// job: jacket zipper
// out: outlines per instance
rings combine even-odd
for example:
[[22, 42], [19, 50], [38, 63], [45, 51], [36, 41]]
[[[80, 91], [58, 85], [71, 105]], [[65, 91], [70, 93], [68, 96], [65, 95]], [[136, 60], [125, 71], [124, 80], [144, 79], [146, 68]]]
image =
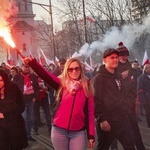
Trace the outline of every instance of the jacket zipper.
[[73, 98], [73, 104], [72, 102], [71, 112], [69, 120], [68, 128], [68, 132], [69, 132], [71, 121], [73, 110], [74, 108], [76, 93]]

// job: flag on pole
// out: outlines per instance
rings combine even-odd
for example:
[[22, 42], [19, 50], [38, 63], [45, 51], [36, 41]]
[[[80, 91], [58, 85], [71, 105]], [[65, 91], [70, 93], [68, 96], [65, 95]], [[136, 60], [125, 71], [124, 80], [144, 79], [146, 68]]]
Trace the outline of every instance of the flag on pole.
[[142, 66], [146, 65], [146, 64], [150, 63], [148, 57], [147, 50], [145, 50], [144, 57], [143, 56]]
[[30, 47], [28, 51], [29, 51], [29, 56], [30, 58], [34, 58], [32, 54]]
[[42, 57], [41, 50], [38, 50], [38, 55], [39, 63], [43, 66], [47, 65], [46, 64], [46, 63], [43, 56]]
[[55, 64], [57, 65], [59, 62], [59, 60], [57, 56], [55, 56]]
[[87, 16], [87, 20], [92, 23], [96, 22], [96, 21], [93, 17], [89, 16]]
[[94, 63], [94, 62], [92, 58], [90, 56], [90, 65], [93, 69]]
[[9, 64], [11, 66], [15, 66], [16, 65], [14, 59], [12, 57], [11, 53], [9, 51], [7, 59], [7, 64]]
[[44, 59], [46, 64], [48, 65], [54, 62], [50, 60], [49, 60], [44, 53], [42, 49], [40, 49], [42, 55]]
[[94, 70], [85, 60], [84, 66], [85, 64], [85, 69], [88, 71], [94, 71]]

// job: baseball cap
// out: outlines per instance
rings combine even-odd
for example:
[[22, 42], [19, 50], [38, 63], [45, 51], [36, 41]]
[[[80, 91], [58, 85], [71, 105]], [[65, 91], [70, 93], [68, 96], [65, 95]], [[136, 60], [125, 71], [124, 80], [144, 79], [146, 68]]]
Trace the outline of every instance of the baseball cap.
[[108, 56], [109, 56], [114, 53], [118, 55], [119, 57], [119, 52], [117, 50], [109, 48], [110, 49], [105, 50], [103, 53], [102, 57], [105, 58]]

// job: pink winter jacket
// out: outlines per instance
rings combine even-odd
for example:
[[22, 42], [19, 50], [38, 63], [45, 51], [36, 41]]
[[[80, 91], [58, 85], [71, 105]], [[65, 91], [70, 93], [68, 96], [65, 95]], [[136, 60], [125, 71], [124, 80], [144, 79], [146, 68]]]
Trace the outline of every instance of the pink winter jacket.
[[[88, 99], [87, 99], [82, 88], [79, 88], [75, 95], [71, 95], [68, 90], [64, 89], [63, 90], [61, 101], [59, 106], [54, 116], [53, 120], [53, 124], [58, 127], [63, 128], [67, 130], [78, 131], [86, 128], [85, 127], [89, 128], [88, 129], [87, 131], [88, 135], [88, 138], [91, 139], [95, 137], [95, 129], [94, 110], [94, 98], [92, 94]], [[41, 78], [55, 89], [57, 90], [60, 84], [60, 82], [59, 78], [58, 78], [46, 70], [34, 59], [29, 64], [32, 68]], [[88, 101], [88, 108], [87, 110], [88, 114], [85, 114], [85, 106]], [[88, 120], [88, 124], [86, 124], [86, 119]]]

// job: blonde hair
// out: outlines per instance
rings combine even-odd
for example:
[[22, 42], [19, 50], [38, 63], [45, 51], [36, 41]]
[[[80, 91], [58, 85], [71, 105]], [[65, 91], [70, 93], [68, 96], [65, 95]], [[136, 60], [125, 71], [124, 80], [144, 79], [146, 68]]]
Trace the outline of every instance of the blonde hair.
[[65, 64], [64, 69], [62, 73], [59, 77], [60, 77], [61, 83], [60, 87], [57, 92], [56, 99], [57, 100], [59, 100], [61, 96], [63, 88], [65, 87], [65, 83], [67, 79], [68, 80], [70, 77], [68, 75], [68, 69], [72, 62], [77, 62], [81, 70], [80, 71], [81, 74], [80, 75], [81, 85], [83, 89], [86, 96], [87, 97], [88, 97], [92, 94], [94, 94], [94, 89], [91, 83], [90, 84], [90, 80], [88, 83], [88, 80], [86, 76], [85, 77], [84, 72], [83, 70], [81, 61], [77, 58], [71, 58], [67, 60]]

